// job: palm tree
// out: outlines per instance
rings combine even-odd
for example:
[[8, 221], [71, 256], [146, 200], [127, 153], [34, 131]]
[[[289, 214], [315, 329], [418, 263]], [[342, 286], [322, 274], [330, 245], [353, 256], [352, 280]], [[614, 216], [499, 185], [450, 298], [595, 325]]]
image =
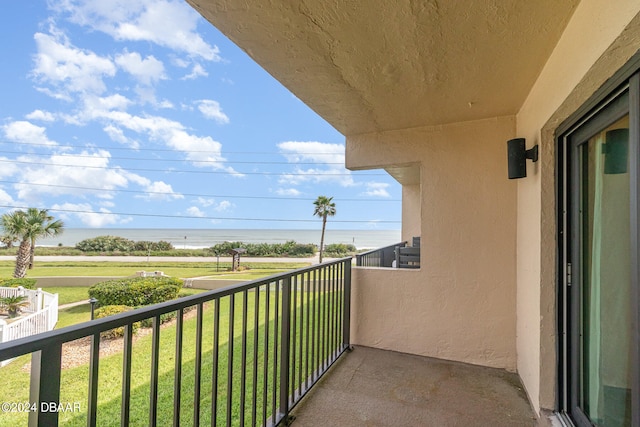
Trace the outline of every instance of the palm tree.
[[38, 238], [55, 236], [62, 233], [64, 225], [62, 221], [58, 220], [51, 216], [46, 209], [28, 208], [26, 212], [19, 210], [5, 214], [0, 217], [0, 226], [5, 234], [13, 237], [20, 242], [16, 258], [16, 266], [14, 272], [14, 278], [20, 278], [25, 277], [27, 268], [33, 268], [33, 262], [35, 243]]
[[333, 197], [319, 196], [314, 202], [315, 208], [314, 212], [314, 216], [322, 217], [322, 232], [321, 236], [319, 258], [319, 262], [322, 263], [323, 254], [324, 246], [324, 240], [326, 224], [328, 216], [334, 216], [336, 213], [335, 203], [332, 202]]
[[22, 308], [29, 306], [29, 302], [26, 296], [9, 296], [7, 297], [0, 298], [0, 306], [6, 309], [9, 317], [14, 318], [18, 316]]

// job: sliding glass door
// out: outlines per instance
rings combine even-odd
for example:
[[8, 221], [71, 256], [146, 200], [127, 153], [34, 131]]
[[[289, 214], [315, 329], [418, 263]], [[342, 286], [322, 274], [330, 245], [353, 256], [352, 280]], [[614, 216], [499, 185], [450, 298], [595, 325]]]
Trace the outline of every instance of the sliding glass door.
[[563, 248], [565, 276], [562, 283], [564, 296], [564, 385], [567, 411], [576, 425], [589, 426], [617, 427], [638, 425], [638, 391], [636, 386], [638, 373], [637, 328], [637, 247], [636, 228], [631, 218], [637, 218], [636, 196], [637, 188], [637, 166], [633, 160], [637, 158], [637, 133], [630, 130], [630, 115], [639, 113], [631, 105], [630, 87], [625, 87], [563, 136], [564, 162], [564, 223]]

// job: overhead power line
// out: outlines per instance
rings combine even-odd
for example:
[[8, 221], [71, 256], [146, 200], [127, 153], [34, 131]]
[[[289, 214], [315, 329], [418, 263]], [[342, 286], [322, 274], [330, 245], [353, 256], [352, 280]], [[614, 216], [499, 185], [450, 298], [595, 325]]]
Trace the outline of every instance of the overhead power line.
[[[161, 172], [170, 173], [182, 173], [205, 174], [230, 175], [251, 175], [274, 176], [280, 176], [284, 175], [293, 176], [351, 176], [351, 173], [333, 173], [311, 172], [307, 173], [291, 172], [250, 172], [232, 171], [234, 172], [214, 170], [216, 171], [195, 170], [161, 169], [139, 168], [126, 168], [127, 171]], [[76, 165], [36, 162], [10, 160], [0, 159], [0, 163], [12, 163], [32, 165], [39, 165], [61, 167], [110, 170], [124, 170], [120, 167], [92, 166], [90, 165]], [[358, 173], [358, 176], [387, 176], [386, 174], [378, 173]]]
[[[270, 161], [241, 161], [219, 160], [200, 160], [178, 159], [149, 158], [131, 157], [98, 156], [87, 154], [65, 154], [61, 157], [70, 158], [84, 158], [99, 159], [122, 160], [129, 160], [149, 162], [184, 162], [210, 164], [222, 163], [227, 164], [253, 164], [276, 165], [345, 165], [341, 162], [288, 162], [284, 161], [278, 162]], [[49, 157], [51, 153], [29, 153], [30, 156]], [[24, 152], [14, 151], [6, 151], [0, 150], [0, 153], [9, 154], [15, 154], [24, 155]]]
[[[163, 218], [186, 219], [217, 220], [244, 221], [279, 222], [294, 222], [298, 223], [305, 222], [316, 223], [318, 219], [293, 219], [271, 218], [253, 218], [231, 217], [192, 216], [186, 215], [152, 214], [113, 212], [102, 212], [86, 210], [50, 208], [46, 209], [53, 212], [58, 212], [84, 214], [92, 214], [118, 216], [127, 216], [146, 217]], [[393, 224], [400, 224], [402, 221], [386, 220], [343, 220], [331, 219], [335, 223], [370, 223]], [[17, 209], [29, 209], [25, 206], [0, 205], [0, 208]]]
[[[179, 152], [179, 150], [167, 148], [137, 148], [113, 146], [85, 145], [60, 144], [30, 143], [23, 143], [7, 141], [0, 141], [0, 144], [6, 144], [28, 146], [36, 146], [54, 148], [61, 148], [100, 149], [112, 151], [115, 150], [120, 151], [143, 152]], [[265, 155], [284, 155], [288, 154], [293, 155], [335, 155], [340, 153], [297, 152], [293, 153], [288, 153], [280, 151], [276, 152], [256, 151], [232, 151], [224, 150], [224, 154], [241, 154], [246, 155], [250, 154]], [[192, 153], [205, 153], [220, 154], [220, 151], [214, 150], [188, 150]]]
[[[0, 180], [0, 184], [24, 185], [57, 188], [97, 191], [106, 192], [127, 193], [157, 195], [166, 195], [166, 192], [136, 190], [118, 189], [109, 189], [90, 187], [61, 185], [57, 184], [50, 184], [10, 181]], [[317, 199], [313, 198], [270, 196], [257, 196], [227, 195], [200, 194], [178, 192], [179, 195], [190, 197], [232, 198], [241, 199], [254, 199], [277, 200], [304, 201], [314, 201]], [[350, 198], [346, 199], [334, 199], [334, 201], [341, 202], [399, 202], [402, 200], [394, 199], [359, 199]]]

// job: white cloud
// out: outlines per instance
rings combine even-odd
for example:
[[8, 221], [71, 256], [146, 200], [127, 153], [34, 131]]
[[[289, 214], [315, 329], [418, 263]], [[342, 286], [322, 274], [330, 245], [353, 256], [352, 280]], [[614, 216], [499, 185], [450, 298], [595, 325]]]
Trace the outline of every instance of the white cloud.
[[71, 203], [66, 203], [62, 204], [56, 204], [52, 206], [52, 211], [61, 210], [64, 212], [59, 212], [60, 219], [68, 220], [74, 217], [78, 218], [84, 225], [93, 228], [101, 228], [108, 225], [119, 224], [124, 224], [131, 221], [132, 217], [125, 217], [116, 214], [112, 214], [111, 211], [104, 207], [101, 208], [97, 211], [88, 203], [75, 204]]
[[169, 200], [182, 199], [185, 197], [181, 194], [175, 193], [171, 185], [166, 183], [162, 181], [154, 181], [146, 186], [145, 191], [150, 192], [147, 198], [151, 200]]
[[115, 76], [117, 68], [109, 58], [102, 57], [88, 50], [82, 50], [71, 45], [66, 37], [40, 33], [36, 33], [34, 37], [37, 47], [37, 53], [34, 57], [33, 75], [40, 81], [51, 84], [63, 98], [70, 93], [77, 92], [101, 94], [107, 89], [102, 78]]
[[218, 101], [212, 100], [200, 100], [195, 102], [198, 104], [198, 108], [203, 115], [208, 119], [212, 119], [221, 124], [226, 124], [230, 122], [229, 118], [222, 110]]
[[0, 178], [10, 177], [19, 172], [19, 165], [15, 164], [13, 160], [6, 157], [0, 157]]
[[227, 211], [234, 207], [234, 205], [230, 202], [226, 200], [220, 202], [214, 209], [219, 212], [226, 211]]
[[205, 215], [205, 213], [195, 206], [190, 206], [186, 211], [187, 215], [197, 217], [204, 217]]
[[144, 60], [138, 52], [129, 52], [125, 50], [124, 54], [117, 55], [115, 59], [116, 64], [133, 76], [136, 80], [145, 85], [149, 85], [163, 79], [167, 78], [165, 73], [164, 64], [153, 56], [147, 56]]
[[211, 61], [221, 61], [218, 47], [209, 45], [197, 32], [197, 25], [199, 21], [199, 15], [185, 2], [173, 0], [111, 0], [107, 2], [91, 0], [62, 0], [50, 6], [58, 12], [68, 14], [71, 21], [103, 32], [117, 40], [126, 41], [148, 41], [196, 57]]
[[215, 199], [210, 198], [198, 197], [196, 200], [197, 203], [204, 207], [208, 207], [213, 205], [215, 203]]
[[15, 203], [13, 199], [4, 189], [0, 188], [0, 205], [12, 205]]
[[207, 77], [209, 73], [205, 70], [203, 66], [197, 63], [193, 66], [191, 73], [181, 77], [181, 80], [191, 80], [195, 79], [199, 77]]
[[44, 111], [37, 109], [30, 113], [25, 116], [27, 119], [32, 120], [36, 120], [48, 122], [52, 122], [55, 121], [55, 117], [52, 113], [45, 111]]
[[[288, 141], [277, 144], [278, 147], [287, 160], [295, 166], [292, 173], [285, 173], [280, 176], [279, 183], [289, 185], [298, 185], [304, 182], [327, 183], [331, 183], [346, 187], [355, 185], [351, 172], [344, 167], [345, 151], [344, 145], [327, 143], [312, 141], [307, 142], [293, 141]], [[313, 163], [319, 165], [316, 167], [304, 167], [303, 163]]]
[[379, 197], [391, 197], [387, 189], [390, 185], [388, 183], [368, 182], [366, 184], [367, 188], [366, 192], [361, 193], [366, 196]]
[[283, 196], [298, 196], [302, 193], [300, 191], [294, 188], [280, 188], [275, 191], [276, 194]]
[[112, 124], [109, 124], [103, 128], [104, 132], [109, 136], [111, 140], [124, 144], [131, 146], [133, 148], [139, 148], [139, 142], [131, 140], [125, 136], [123, 130], [117, 127]]
[[[121, 169], [108, 169], [110, 154], [102, 149], [92, 153], [83, 151], [77, 155], [67, 153], [63, 154], [56, 154], [44, 160], [40, 157], [23, 156], [17, 159], [26, 162], [48, 163], [46, 164], [33, 164], [25, 165], [19, 169], [22, 181], [41, 185], [18, 184], [14, 186], [18, 192], [18, 197], [26, 201], [33, 202], [39, 201], [45, 196], [52, 196], [71, 195], [80, 197], [90, 195], [106, 199], [113, 198], [113, 191], [119, 188], [126, 188], [129, 182], [126, 172]], [[85, 187], [97, 188], [99, 191], [85, 189]]]
[[15, 121], [1, 127], [2, 128], [6, 138], [14, 142], [25, 144], [34, 144], [54, 146], [58, 144], [50, 139], [46, 136], [46, 128], [34, 125], [27, 121]]

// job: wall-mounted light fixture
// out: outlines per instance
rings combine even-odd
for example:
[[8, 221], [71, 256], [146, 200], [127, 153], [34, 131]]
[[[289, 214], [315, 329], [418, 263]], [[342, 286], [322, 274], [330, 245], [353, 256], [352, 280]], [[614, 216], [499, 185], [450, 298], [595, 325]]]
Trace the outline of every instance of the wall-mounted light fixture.
[[508, 175], [509, 179], [514, 179], [526, 177], [526, 159], [530, 159], [535, 163], [538, 159], [538, 147], [537, 143], [533, 148], [526, 150], [525, 145], [525, 138], [518, 138], [507, 141], [508, 153]]
[[605, 156], [604, 167], [604, 174], [623, 174], [627, 172], [628, 155], [629, 147], [629, 129], [623, 128], [621, 129], [615, 129], [606, 132], [605, 142], [602, 146], [602, 149]]

